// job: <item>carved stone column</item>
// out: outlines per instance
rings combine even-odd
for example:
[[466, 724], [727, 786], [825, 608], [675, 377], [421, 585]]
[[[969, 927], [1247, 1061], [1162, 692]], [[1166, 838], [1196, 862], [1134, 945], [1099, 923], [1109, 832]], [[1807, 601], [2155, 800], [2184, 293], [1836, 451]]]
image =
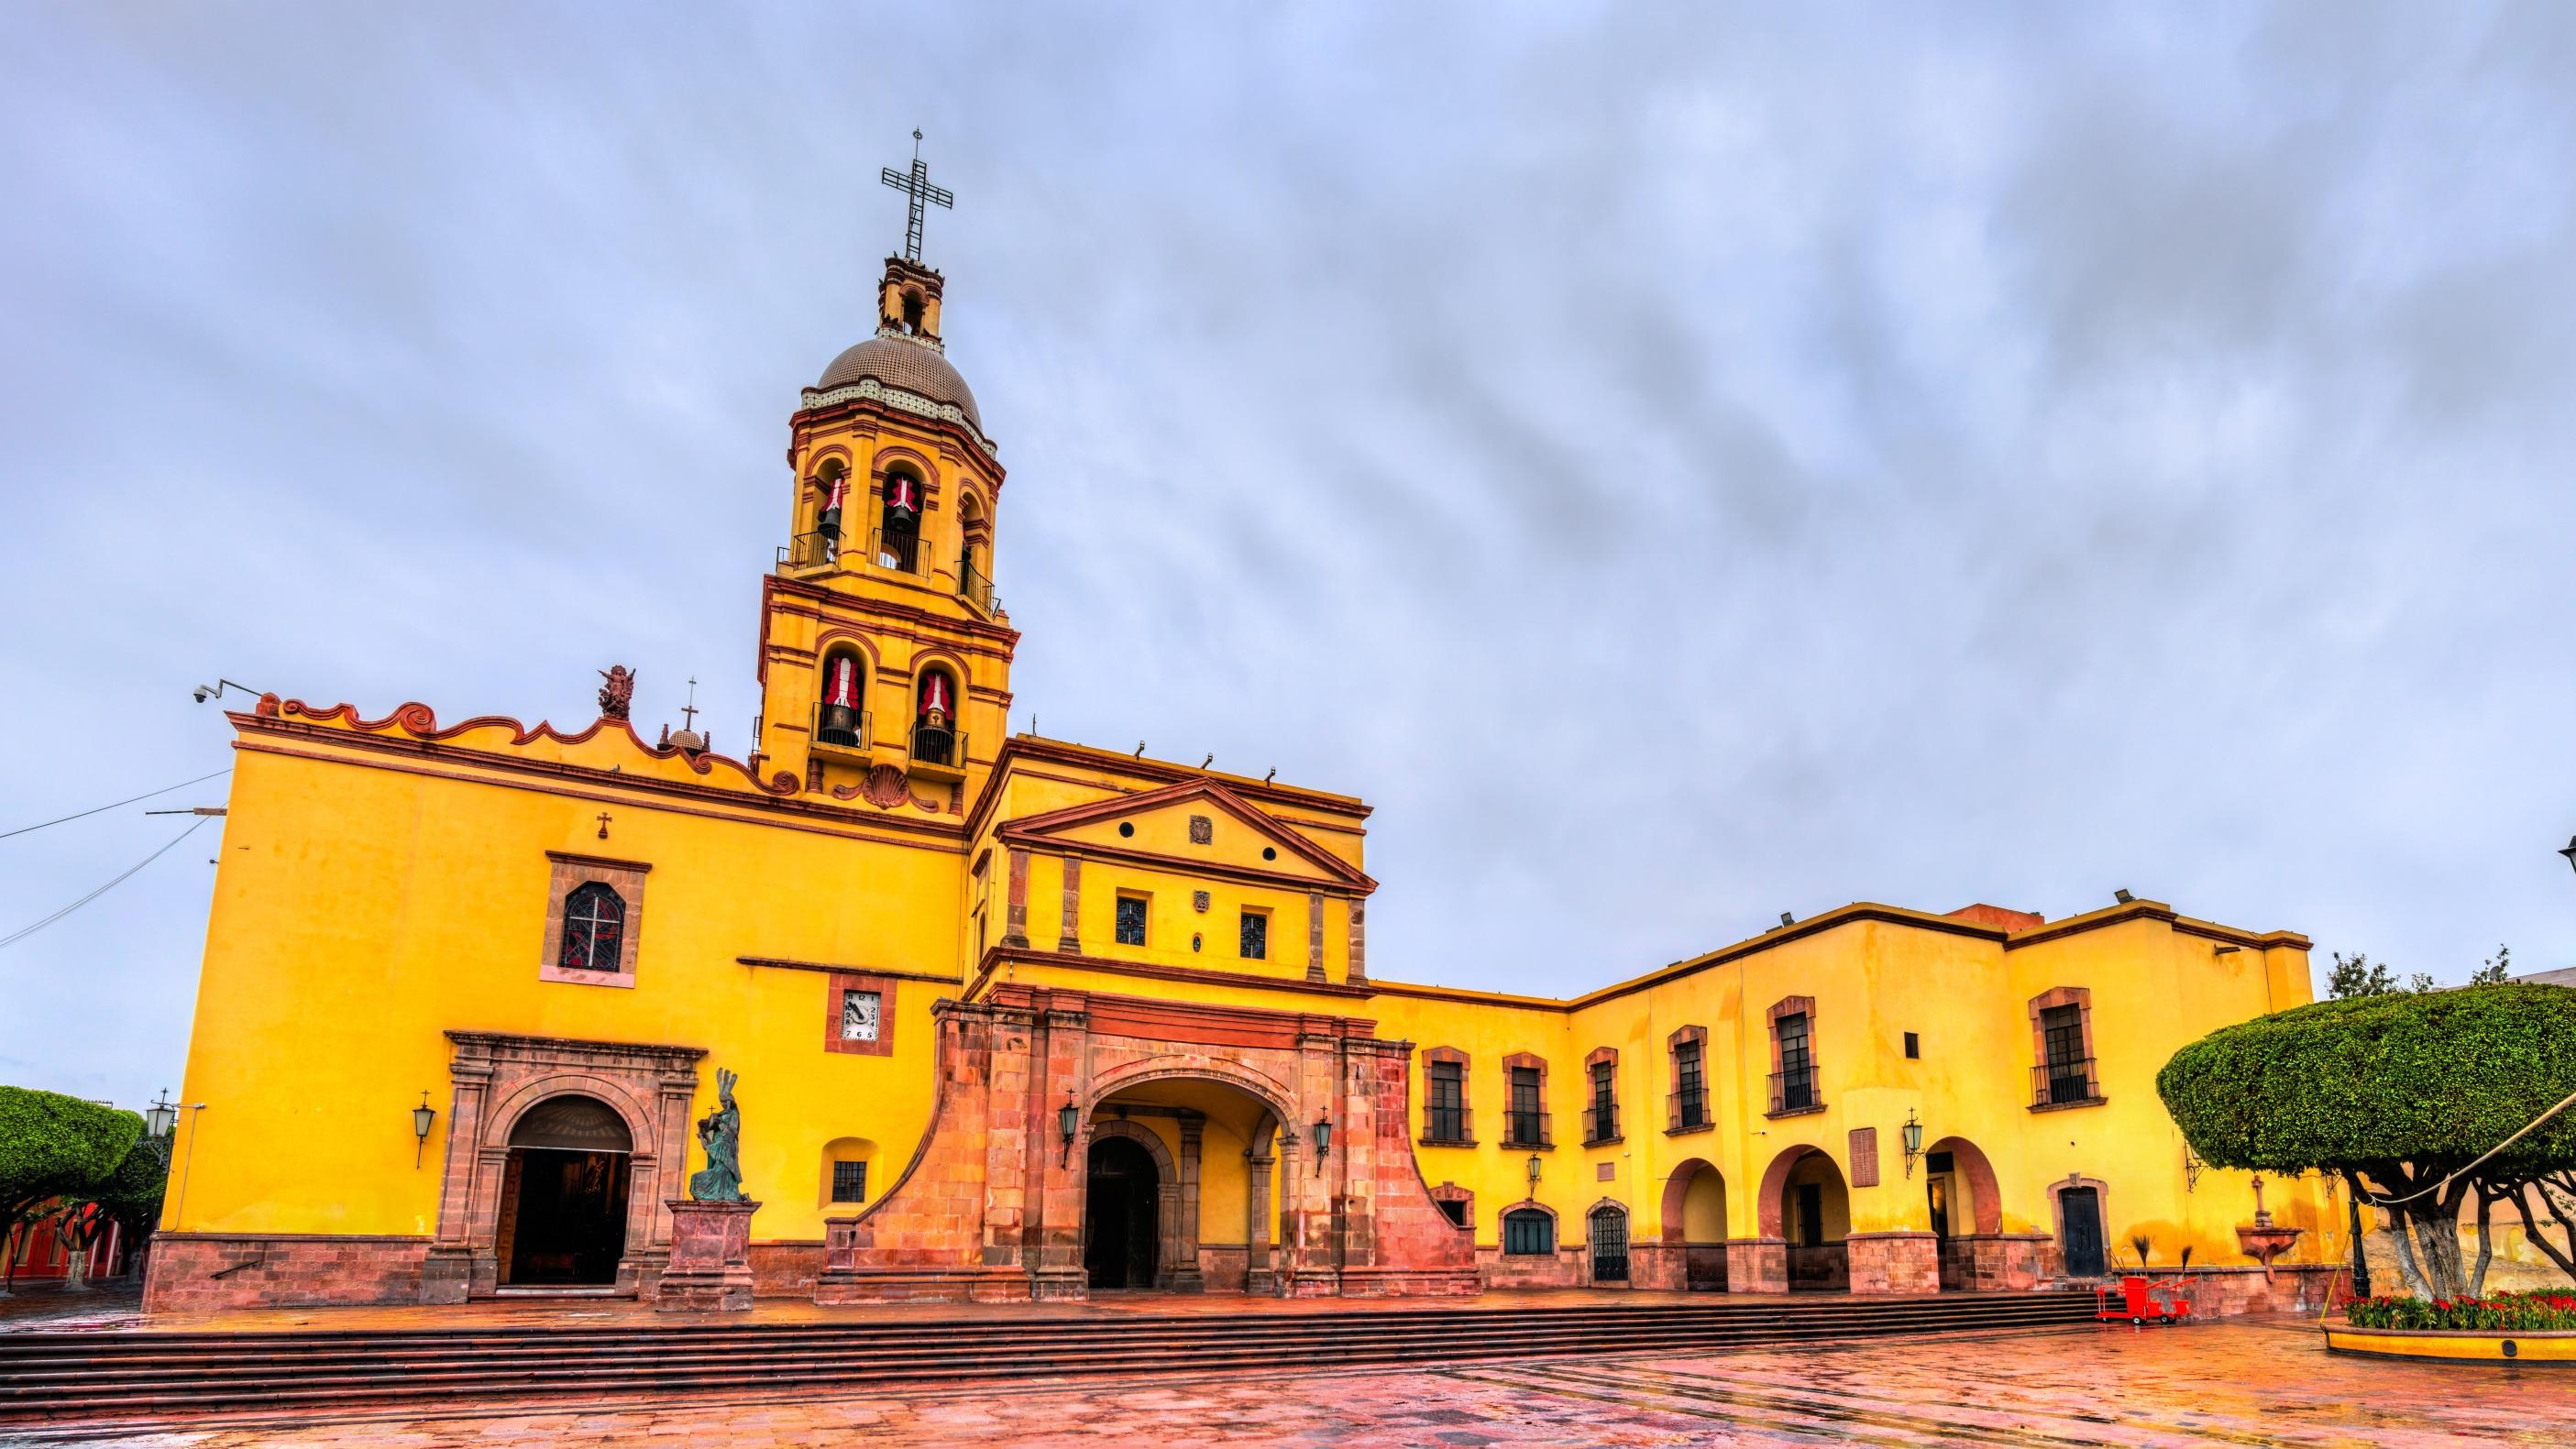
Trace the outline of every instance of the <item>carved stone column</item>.
[[1272, 1173], [1276, 1161], [1270, 1150], [1277, 1124], [1266, 1122], [1254, 1130], [1251, 1147], [1246, 1152], [1249, 1194], [1247, 1204], [1247, 1273], [1245, 1291], [1248, 1296], [1277, 1296], [1278, 1280], [1272, 1263]]
[[1064, 859], [1061, 910], [1060, 937], [1057, 948], [1062, 953], [1079, 954], [1082, 948], [1079, 936], [1079, 917], [1081, 893], [1082, 861], [1079, 855], [1068, 853]]
[[1179, 1181], [1174, 1185], [1172, 1213], [1176, 1236], [1169, 1287], [1180, 1292], [1204, 1292], [1205, 1284], [1199, 1258], [1200, 1225], [1199, 1216], [1202, 1146], [1205, 1118], [1186, 1114], [1179, 1119], [1180, 1149], [1177, 1166]]
[[464, 1303], [471, 1296], [473, 1278], [472, 1193], [476, 1175], [476, 1146], [482, 1135], [492, 1068], [487, 1061], [457, 1061], [450, 1064], [453, 1087], [444, 1149], [440, 1206], [434, 1239], [423, 1265], [421, 1293], [422, 1303]]

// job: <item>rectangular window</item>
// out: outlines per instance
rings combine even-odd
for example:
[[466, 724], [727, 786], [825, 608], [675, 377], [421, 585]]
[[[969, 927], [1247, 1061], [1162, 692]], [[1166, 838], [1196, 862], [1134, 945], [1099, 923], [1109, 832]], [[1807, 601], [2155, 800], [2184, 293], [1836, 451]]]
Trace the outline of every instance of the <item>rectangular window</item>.
[[1509, 1071], [1509, 1121], [1511, 1146], [1542, 1146], [1545, 1141], [1545, 1120], [1541, 1102], [1541, 1074], [1537, 1067], [1511, 1067]]
[[2089, 1101], [2094, 1095], [2091, 1060], [2085, 1055], [2083, 1009], [2076, 1004], [2042, 1009], [2041, 1020], [2045, 1061], [2041, 1072], [2045, 1080], [2044, 1100], [2051, 1104]]
[[1903, 1034], [1903, 1044], [1904, 1056], [1908, 1059], [1919, 1059], [1920, 1054], [1919, 1045], [1919, 1034], [1909, 1031]]
[[882, 997], [875, 991], [847, 990], [843, 995], [841, 1022], [841, 1036], [844, 1041], [875, 1042], [880, 1038]]
[[1615, 1063], [1599, 1062], [1589, 1067], [1592, 1104], [1588, 1115], [1586, 1141], [1601, 1142], [1619, 1137], [1616, 1100]]
[[1244, 959], [1266, 959], [1268, 911], [1245, 910], [1241, 913], [1239, 927], [1239, 954]]
[[1115, 938], [1117, 944], [1139, 946], [1146, 944], [1146, 927], [1149, 898], [1141, 895], [1120, 894], [1116, 899]]
[[1686, 1041], [1676, 1046], [1677, 1104], [1676, 1121], [1680, 1128], [1695, 1128], [1708, 1124], [1702, 1043], [1695, 1041]]
[[832, 1203], [864, 1203], [866, 1198], [867, 1163], [862, 1161], [834, 1161], [832, 1165]]
[[1469, 1203], [1463, 1200], [1451, 1199], [1443, 1199], [1438, 1202], [1439, 1208], [1447, 1219], [1455, 1225], [1463, 1228], [1468, 1225], [1468, 1216]]
[[1776, 1029], [1781, 1069], [1775, 1093], [1775, 1110], [1790, 1111], [1809, 1109], [1818, 1105], [1807, 1016], [1803, 1013], [1791, 1013], [1778, 1018]]
[[1548, 1255], [1554, 1252], [1553, 1233], [1554, 1221], [1545, 1214], [1531, 1211], [1507, 1213], [1504, 1218], [1504, 1252], [1509, 1255], [1521, 1256]]
[[1464, 1143], [1467, 1139], [1464, 1100], [1464, 1065], [1456, 1062], [1431, 1062], [1427, 1070], [1428, 1098], [1425, 1137], [1430, 1141]]

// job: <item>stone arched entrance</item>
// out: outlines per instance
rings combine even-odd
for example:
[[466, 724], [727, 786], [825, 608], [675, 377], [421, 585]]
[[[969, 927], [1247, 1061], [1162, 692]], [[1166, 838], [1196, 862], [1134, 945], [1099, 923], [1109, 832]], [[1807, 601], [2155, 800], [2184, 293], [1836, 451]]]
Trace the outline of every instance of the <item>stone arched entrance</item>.
[[613, 1288], [625, 1247], [633, 1137], [623, 1118], [605, 1102], [579, 1093], [565, 1093], [543, 1099], [519, 1117], [509, 1132], [495, 1248], [500, 1290]]
[[1085, 1257], [1091, 1147], [1107, 1123], [1127, 1123], [1109, 1135], [1145, 1146], [1129, 1127], [1152, 1135], [1170, 1158], [1168, 1176], [1156, 1162], [1161, 1267], [1171, 1287], [1313, 1295], [1475, 1292], [1473, 1230], [1456, 1225], [1434, 1204], [1411, 1151], [1408, 1044], [1376, 1039], [1368, 1022], [1329, 1016], [1157, 1001], [997, 982], [978, 1001], [937, 1006], [939, 1095], [928, 1135], [904, 1175], [865, 1213], [826, 1219], [826, 1265], [815, 1296], [825, 1303], [931, 1298], [1083, 1297], [1090, 1289]]
[[1171, 1263], [1167, 1241], [1178, 1215], [1164, 1200], [1172, 1175], [1134, 1136], [1096, 1133], [1087, 1151], [1084, 1226], [1084, 1265], [1090, 1291], [1170, 1287]]
[[1848, 1192], [1842, 1172], [1830, 1155], [1818, 1147], [1800, 1144], [1783, 1149], [1765, 1173], [1759, 1206], [1763, 1236], [1785, 1241], [1785, 1287], [1790, 1291], [1849, 1291], [1851, 1281], [1847, 1236], [1850, 1230]]
[[[622, 1243], [607, 1289], [628, 1295], [648, 1291], [658, 1277], [671, 1241], [667, 1201], [682, 1196], [689, 1118], [701, 1048], [450, 1031], [452, 1098], [444, 1121], [443, 1176], [436, 1232], [422, 1269], [422, 1302], [443, 1303], [496, 1295], [503, 1283], [502, 1233], [505, 1204], [514, 1210], [526, 1188], [525, 1169], [512, 1181], [513, 1154], [544, 1143], [514, 1144], [514, 1134], [535, 1114], [531, 1135], [549, 1137], [565, 1125], [546, 1126], [545, 1103], [569, 1097], [589, 1099], [626, 1133]], [[586, 1114], [592, 1135], [606, 1130], [597, 1114]]]
[[1654, 1244], [1638, 1244], [1635, 1250], [1637, 1286], [1722, 1291], [1727, 1288], [1727, 1192], [1722, 1172], [1706, 1160], [1692, 1157], [1677, 1165], [1667, 1178], [1661, 1200], [1659, 1240]]
[[1997, 1173], [1983, 1151], [1968, 1138], [1953, 1136], [1934, 1141], [1925, 1150], [1925, 1208], [1938, 1255], [1938, 1283], [1942, 1291], [1995, 1291], [2035, 1287], [2039, 1276], [2039, 1248], [2046, 1240], [2044, 1233], [2006, 1233]]

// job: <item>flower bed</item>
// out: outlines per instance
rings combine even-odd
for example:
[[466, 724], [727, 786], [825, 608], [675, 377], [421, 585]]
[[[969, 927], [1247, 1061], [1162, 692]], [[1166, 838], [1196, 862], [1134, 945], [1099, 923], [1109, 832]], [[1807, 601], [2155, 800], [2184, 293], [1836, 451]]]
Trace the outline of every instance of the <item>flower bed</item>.
[[2346, 1307], [2346, 1319], [2353, 1327], [2407, 1331], [2529, 1332], [2576, 1331], [2576, 1291], [2501, 1293], [2481, 1298], [2433, 1299], [2383, 1296], [2353, 1300]]

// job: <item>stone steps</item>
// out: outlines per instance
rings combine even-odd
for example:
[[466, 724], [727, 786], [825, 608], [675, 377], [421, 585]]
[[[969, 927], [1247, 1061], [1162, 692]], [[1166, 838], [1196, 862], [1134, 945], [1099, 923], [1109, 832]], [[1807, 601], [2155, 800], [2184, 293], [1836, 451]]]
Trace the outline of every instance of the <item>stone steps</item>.
[[2094, 1306], [2087, 1295], [2025, 1294], [1950, 1298], [1681, 1303], [1517, 1310], [1505, 1308], [1158, 1314], [1112, 1317], [980, 1317], [780, 1324], [465, 1328], [456, 1330], [0, 1334], [0, 1423], [95, 1421], [163, 1422], [205, 1415], [420, 1409], [490, 1403], [594, 1402], [683, 1393], [799, 1394], [1059, 1376], [1398, 1366], [1457, 1360], [1699, 1350], [1821, 1339], [1950, 1333], [2091, 1323]]

